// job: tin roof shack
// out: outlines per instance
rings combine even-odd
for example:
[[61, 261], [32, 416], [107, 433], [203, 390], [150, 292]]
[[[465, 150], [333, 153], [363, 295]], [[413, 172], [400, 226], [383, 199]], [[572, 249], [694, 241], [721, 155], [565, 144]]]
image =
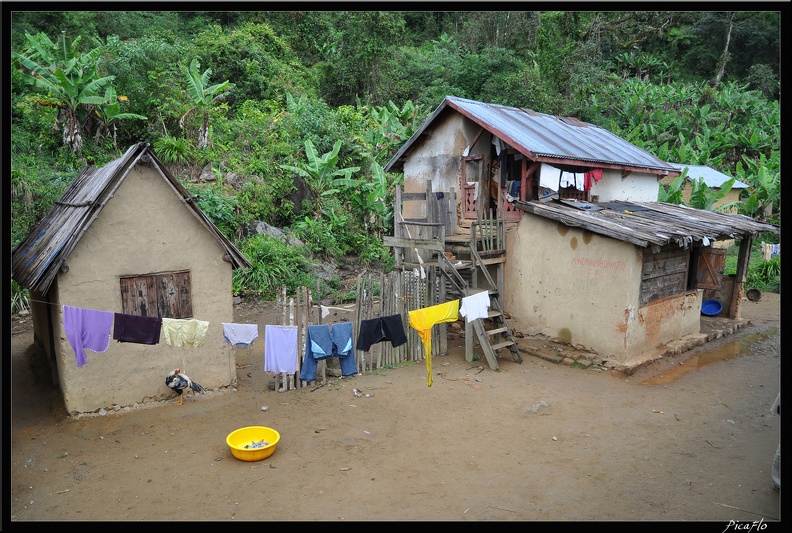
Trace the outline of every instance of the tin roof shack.
[[[469, 241], [471, 249], [482, 239], [470, 238], [490, 218], [505, 226], [503, 243], [483, 259], [471, 254], [479, 270], [489, 270], [491, 275], [471, 278], [499, 280], [483, 287], [498, 294], [500, 307], [507, 311], [518, 330], [530, 334], [542, 334], [594, 351], [621, 366], [631, 366], [660, 345], [699, 332], [702, 289], [721, 287], [724, 255], [711, 254], [711, 244], [721, 238], [743, 238], [736, 279], [741, 290], [747, 269], [751, 240], [757, 233], [777, 228], [742, 217], [657, 203], [659, 180], [680, 175], [681, 170], [600, 127], [571, 118], [547, 115], [527, 109], [484, 103], [448, 96], [388, 163], [385, 171], [404, 171], [405, 199], [426, 198], [426, 202], [397, 202], [393, 244], [403, 251], [424, 246], [432, 249], [431, 240], [409, 242], [401, 226], [424, 220], [425, 225], [439, 226], [438, 220], [427, 220], [445, 208], [435, 205], [435, 198], [455, 198], [455, 224], [447, 224], [439, 240], [450, 254], [463, 255], [458, 245]], [[724, 302], [724, 313], [739, 318], [739, 289], [731, 306]]]
[[[523, 108], [510, 107], [447, 96], [432, 114], [386, 165], [385, 171], [404, 171], [404, 192], [423, 192], [426, 180], [431, 181], [435, 191], [457, 191], [457, 213], [460, 226], [466, 227], [488, 210], [501, 211], [505, 221], [520, 221], [520, 214], [512, 204], [511, 199], [530, 200], [564, 197], [592, 201], [656, 201], [660, 177], [680, 175], [679, 170], [603, 128], [568, 117], [558, 117]], [[422, 207], [405, 207], [405, 217], [423, 216]]]
[[[174, 396], [165, 384], [165, 376], [177, 366], [208, 389], [230, 385], [236, 374], [232, 348], [223, 341], [222, 322], [233, 322], [232, 270], [251, 264], [201, 211], [185, 188], [171, 175], [144, 142], [131, 146], [124, 155], [99, 169], [87, 167], [72, 182], [47, 215], [12, 252], [12, 277], [31, 292], [35, 344], [48, 356], [55, 384], [59, 385], [67, 412], [77, 414]], [[63, 326], [63, 306], [136, 315], [203, 320], [210, 322], [202, 347], [169, 347], [162, 338], [157, 345], [112, 341], [105, 353], [87, 352], [87, 363], [79, 367]]]

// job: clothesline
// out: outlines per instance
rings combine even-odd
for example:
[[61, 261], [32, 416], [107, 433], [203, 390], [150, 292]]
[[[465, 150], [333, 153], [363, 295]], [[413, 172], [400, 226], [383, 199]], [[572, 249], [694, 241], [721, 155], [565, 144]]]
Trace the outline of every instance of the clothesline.
[[[201, 347], [211, 322], [194, 319], [176, 319], [135, 315], [62, 305], [64, 332], [75, 353], [78, 368], [87, 362], [86, 349], [96, 352], [105, 352], [109, 348], [112, 328], [112, 338], [118, 341], [152, 345], [159, 343], [161, 333], [168, 346], [182, 347], [186, 346]], [[347, 321], [332, 325], [308, 325], [303, 365], [308, 381], [314, 381], [316, 360], [338, 356], [345, 376], [357, 371], [352, 347], [366, 351], [374, 343], [389, 340], [394, 347], [407, 342], [400, 315], [395, 315], [362, 321], [357, 346], [353, 339], [352, 324]], [[465, 316], [468, 322], [487, 316], [486, 310], [490, 305], [487, 291], [463, 298], [409, 312], [409, 325], [418, 332], [423, 342], [427, 371], [427, 386], [431, 387], [431, 329], [435, 324], [456, 321], [459, 315]], [[297, 326], [268, 326], [266, 331], [270, 333], [279, 332], [279, 339], [265, 343], [265, 365], [271, 371], [296, 373], [297, 361], [283, 366], [283, 359], [276, 365], [267, 365], [267, 349], [296, 353]], [[223, 335], [229, 345], [249, 347], [258, 336], [258, 325], [223, 322]]]
[[[337, 307], [320, 305], [315, 304], [313, 307], [318, 307], [322, 314], [322, 318], [324, 318], [328, 315], [330, 310], [336, 310], [346, 312], [350, 312], [354, 311], [354, 308]], [[65, 304], [61, 304], [33, 299], [29, 299], [26, 301], [50, 305], [64, 307]], [[462, 304], [472, 296], [462, 298]], [[469, 319], [469, 321], [473, 320], [476, 317]], [[132, 316], [138, 316], [136, 315], [129, 315]], [[477, 305], [481, 305], [478, 302]]]

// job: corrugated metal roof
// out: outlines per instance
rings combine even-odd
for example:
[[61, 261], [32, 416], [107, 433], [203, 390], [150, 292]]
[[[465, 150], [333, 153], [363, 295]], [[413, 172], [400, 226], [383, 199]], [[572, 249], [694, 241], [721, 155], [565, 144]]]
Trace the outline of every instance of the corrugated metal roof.
[[477, 123], [533, 161], [589, 167], [621, 168], [627, 170], [648, 172], [660, 175], [679, 175], [679, 170], [675, 167], [603, 128], [568, 117], [561, 117], [540, 113], [529, 109], [512, 107], [447, 96], [433, 113], [386, 165], [385, 170], [400, 169], [405, 155], [412, 145], [446, 107], [450, 107]]
[[[725, 182], [733, 178], [728, 175], [710, 167], [702, 165], [687, 165], [676, 163], [668, 163], [681, 171], [688, 168], [687, 180], [694, 180], [701, 178], [708, 187], [713, 188], [719, 188]], [[750, 185], [736, 179], [732, 187], [734, 189], [748, 188]]]
[[151, 151], [147, 143], [137, 143], [128, 149], [122, 157], [112, 161], [100, 169], [89, 167], [83, 170], [69, 185], [61, 197], [26, 237], [12, 250], [12, 278], [24, 288], [46, 293], [61, 266], [79, 241], [133, 167], [139, 162], [155, 164], [162, 176], [182, 199], [185, 206], [191, 210], [223, 246], [234, 269], [252, 265], [240, 252], [216, 227], [193, 201], [191, 196], [178, 180], [173, 177]]
[[514, 205], [520, 209], [533, 214], [558, 221], [572, 227], [578, 227], [599, 234], [634, 244], [641, 247], [660, 246], [671, 244], [687, 247], [694, 242], [740, 239], [766, 232], [780, 233], [780, 229], [771, 224], [759, 222], [744, 215], [711, 211], [693, 208], [684, 205], [659, 202], [580, 202], [572, 200], [536, 201], [526, 202], [515, 200]]

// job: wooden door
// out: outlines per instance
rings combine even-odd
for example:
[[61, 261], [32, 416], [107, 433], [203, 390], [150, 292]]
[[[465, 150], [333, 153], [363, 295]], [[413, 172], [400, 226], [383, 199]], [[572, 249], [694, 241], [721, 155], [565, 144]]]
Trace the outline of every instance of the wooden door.
[[697, 288], [706, 289], [720, 289], [722, 285], [722, 281], [725, 262], [726, 248], [701, 247], [697, 276]]

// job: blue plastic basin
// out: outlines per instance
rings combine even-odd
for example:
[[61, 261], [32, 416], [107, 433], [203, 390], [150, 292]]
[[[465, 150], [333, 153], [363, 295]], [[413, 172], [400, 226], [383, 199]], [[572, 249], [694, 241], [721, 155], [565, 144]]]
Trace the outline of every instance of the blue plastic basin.
[[705, 300], [702, 304], [701, 314], [708, 316], [717, 316], [721, 313], [722, 309], [722, 304], [719, 300], [715, 299]]

